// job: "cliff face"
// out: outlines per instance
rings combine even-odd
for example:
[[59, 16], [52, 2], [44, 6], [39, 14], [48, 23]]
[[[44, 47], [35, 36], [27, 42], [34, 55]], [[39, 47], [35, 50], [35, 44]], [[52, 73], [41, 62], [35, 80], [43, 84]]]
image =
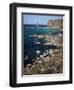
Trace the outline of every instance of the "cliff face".
[[53, 28], [63, 29], [63, 19], [58, 19], [56, 20], [49, 20], [47, 24], [48, 27]]

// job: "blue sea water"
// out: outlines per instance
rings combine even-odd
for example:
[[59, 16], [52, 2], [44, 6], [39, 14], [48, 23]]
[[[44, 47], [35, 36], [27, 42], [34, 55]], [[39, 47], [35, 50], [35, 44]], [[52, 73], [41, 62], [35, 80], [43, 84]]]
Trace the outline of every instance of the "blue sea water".
[[45, 50], [53, 49], [57, 47], [55, 46], [49, 45], [45, 46], [40, 44], [35, 45], [34, 43], [39, 42], [43, 43], [48, 41], [44, 39], [35, 38], [31, 36], [34, 35], [53, 35], [53, 36], [58, 34], [59, 33], [63, 33], [61, 31], [57, 29], [53, 29], [46, 27], [38, 27], [38, 28], [34, 26], [31, 26], [27, 25], [29, 26], [24, 25], [24, 58], [27, 57], [29, 58], [26, 60], [24, 60], [25, 65], [28, 63], [32, 63], [32, 59], [36, 58], [37, 54], [36, 56], [36, 51], [39, 50], [41, 54], [42, 53], [46, 51]]

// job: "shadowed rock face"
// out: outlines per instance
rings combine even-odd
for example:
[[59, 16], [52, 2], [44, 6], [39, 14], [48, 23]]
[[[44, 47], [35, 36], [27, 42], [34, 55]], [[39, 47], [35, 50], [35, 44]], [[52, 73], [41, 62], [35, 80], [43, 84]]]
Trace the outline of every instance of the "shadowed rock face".
[[62, 29], [63, 27], [63, 20], [62, 19], [59, 19], [55, 20], [49, 20], [47, 24], [47, 26], [53, 28], [57, 28]]

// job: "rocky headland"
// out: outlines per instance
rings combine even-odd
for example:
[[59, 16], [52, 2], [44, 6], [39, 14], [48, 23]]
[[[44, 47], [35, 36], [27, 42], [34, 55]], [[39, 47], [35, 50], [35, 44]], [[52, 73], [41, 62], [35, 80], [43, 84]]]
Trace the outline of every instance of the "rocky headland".
[[63, 19], [57, 19], [55, 20], [49, 20], [47, 24], [47, 27], [54, 28], [63, 29]]

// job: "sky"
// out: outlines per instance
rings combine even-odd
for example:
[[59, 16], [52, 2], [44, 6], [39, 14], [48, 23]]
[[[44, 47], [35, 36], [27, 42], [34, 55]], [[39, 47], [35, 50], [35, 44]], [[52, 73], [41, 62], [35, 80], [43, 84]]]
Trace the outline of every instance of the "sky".
[[59, 19], [63, 19], [63, 16], [59, 16], [51, 15], [29, 15], [31, 14], [27, 15], [29, 14], [24, 14], [23, 17], [23, 24], [38, 24], [36, 23], [40, 24], [45, 25], [48, 23], [48, 20], [54, 20]]

